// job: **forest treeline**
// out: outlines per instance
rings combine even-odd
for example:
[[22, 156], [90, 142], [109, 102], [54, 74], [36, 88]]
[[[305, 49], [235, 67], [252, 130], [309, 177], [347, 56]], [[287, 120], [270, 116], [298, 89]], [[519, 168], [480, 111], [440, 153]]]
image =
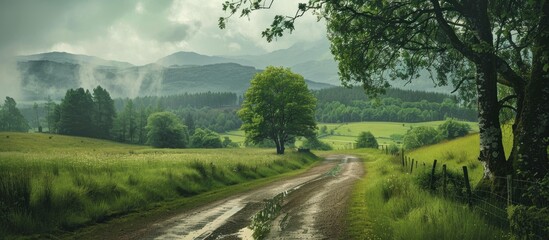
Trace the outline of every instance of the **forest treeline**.
[[[55, 133], [110, 139], [122, 142], [138, 144], [147, 144], [147, 119], [153, 113], [166, 111], [174, 113], [188, 129], [191, 134], [197, 129], [207, 129], [219, 133], [239, 129], [243, 121], [236, 115], [244, 98], [235, 93], [223, 92], [187, 93], [170, 96], [145, 96], [132, 99], [112, 99], [106, 89], [98, 87], [90, 91], [81, 88], [68, 90], [64, 99], [59, 104], [50, 99], [45, 103], [20, 110], [35, 131], [42, 129]], [[448, 94], [392, 89], [388, 89], [385, 95], [375, 98], [368, 98], [360, 87], [351, 88], [335, 87], [312, 92], [317, 99], [316, 121], [328, 123], [370, 121], [416, 122], [442, 120], [449, 118], [472, 121], [476, 120], [476, 111], [461, 107], [456, 98]], [[14, 109], [15, 102], [11, 100], [4, 107], [7, 116], [8, 109]]]
[[[242, 96], [238, 97], [236, 93], [226, 92], [205, 92], [203, 93], [186, 93], [177, 95], [165, 96], [149, 96], [139, 97], [132, 99], [133, 103], [138, 106], [160, 106], [167, 109], [194, 108], [200, 108], [207, 107], [211, 108], [236, 107], [242, 100]], [[121, 110], [128, 99], [114, 99], [116, 109]]]
[[476, 121], [477, 115], [475, 110], [460, 106], [456, 97], [447, 94], [417, 91], [394, 89], [388, 89], [386, 94], [373, 99], [367, 97], [362, 88], [356, 87], [349, 89], [340, 87], [319, 90], [314, 92], [318, 100], [316, 114], [316, 121], [330, 123], [372, 121], [403, 122], [419, 122], [443, 120], [447, 118], [452, 118], [469, 121]]

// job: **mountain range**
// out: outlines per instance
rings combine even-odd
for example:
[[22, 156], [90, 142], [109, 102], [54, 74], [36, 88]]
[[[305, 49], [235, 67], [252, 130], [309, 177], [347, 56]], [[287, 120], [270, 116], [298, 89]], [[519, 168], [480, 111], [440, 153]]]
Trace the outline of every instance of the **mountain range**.
[[[100, 85], [108, 90], [114, 98], [121, 98], [143, 96], [161, 96], [185, 93], [192, 93], [209, 91], [214, 92], [234, 92], [242, 95], [248, 87], [251, 79], [255, 74], [269, 65], [290, 67], [294, 72], [303, 75], [310, 89], [320, 89], [340, 85], [337, 73], [337, 65], [329, 51], [329, 45], [327, 41], [296, 44], [289, 48], [260, 55], [226, 56], [207, 56], [192, 52], [177, 52], [146, 65], [138, 66], [125, 62], [107, 60], [92, 56], [80, 55], [62, 52], [53, 52], [17, 57], [17, 69], [19, 73], [23, 101], [39, 101], [50, 97], [55, 100], [62, 99], [67, 89], [82, 87], [90, 90]], [[416, 90], [426, 90], [433, 89], [433, 83], [426, 77], [420, 77], [416, 83], [405, 88]], [[449, 88], [436, 88], [437, 92], [449, 92]]]

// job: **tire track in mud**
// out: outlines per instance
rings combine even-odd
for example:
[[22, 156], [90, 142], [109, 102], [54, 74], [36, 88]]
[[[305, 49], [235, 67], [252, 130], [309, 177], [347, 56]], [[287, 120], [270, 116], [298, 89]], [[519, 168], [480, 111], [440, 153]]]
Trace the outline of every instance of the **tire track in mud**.
[[351, 156], [341, 155], [335, 155], [326, 158], [324, 162], [304, 173], [290, 179], [278, 181], [261, 188], [244, 193], [188, 211], [165, 221], [152, 225], [152, 233], [142, 239], [252, 239], [253, 231], [248, 227], [251, 223], [251, 218], [265, 207], [265, 201], [280, 194], [284, 194], [279, 216], [273, 216], [274, 220], [268, 222], [271, 231], [267, 234], [267, 239], [332, 239], [341, 236], [345, 229], [344, 217], [347, 203], [353, 183], [362, 176], [363, 169], [360, 161]]

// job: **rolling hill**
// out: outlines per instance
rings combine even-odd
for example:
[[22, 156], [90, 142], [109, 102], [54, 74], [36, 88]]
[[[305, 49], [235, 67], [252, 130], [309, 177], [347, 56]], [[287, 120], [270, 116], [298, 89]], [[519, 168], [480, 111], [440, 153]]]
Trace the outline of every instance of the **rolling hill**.
[[[197, 57], [190, 61], [191, 65], [180, 65], [164, 66], [157, 64], [150, 64], [142, 66], [135, 66], [113, 61], [104, 60], [90, 56], [76, 55], [65, 53], [48, 53], [36, 55], [20, 57], [17, 66], [21, 78], [20, 82], [24, 100], [28, 101], [45, 100], [48, 96], [54, 99], [61, 99], [69, 88], [83, 87], [90, 90], [100, 85], [109, 90], [112, 96], [120, 98], [143, 96], [162, 96], [185, 93], [208, 92], [234, 92], [242, 95], [248, 87], [250, 79], [259, 71], [255, 68], [234, 63], [213, 63], [217, 60], [208, 61], [206, 57], [199, 57], [194, 54], [189, 55]], [[319, 89], [333, 86], [308, 80], [306, 80], [311, 89]], [[201, 65], [196, 63], [203, 63], [208, 65]]]
[[[17, 66], [20, 77], [20, 87], [24, 101], [32, 101], [43, 100], [50, 96], [53, 100], [62, 98], [68, 88], [84, 87], [88, 90], [100, 85], [108, 89], [112, 96], [122, 98], [150, 95], [159, 96], [184, 93], [193, 93], [207, 91], [217, 92], [224, 91], [243, 93], [249, 85], [249, 81], [254, 74], [269, 65], [289, 67], [295, 72], [303, 75], [311, 89], [320, 89], [340, 85], [337, 64], [330, 53], [328, 40], [317, 41], [317, 42], [296, 44], [289, 48], [258, 55], [226, 56], [207, 56], [192, 52], [177, 52], [159, 59], [153, 63], [142, 66], [136, 66], [126, 62], [106, 60], [93, 56], [79, 55], [61, 52], [53, 52], [17, 57]], [[404, 81], [392, 81], [392, 85], [397, 88], [449, 93], [453, 87], [434, 87], [434, 83], [429, 79], [428, 74], [425, 70], [418, 79], [414, 79], [411, 85]]]

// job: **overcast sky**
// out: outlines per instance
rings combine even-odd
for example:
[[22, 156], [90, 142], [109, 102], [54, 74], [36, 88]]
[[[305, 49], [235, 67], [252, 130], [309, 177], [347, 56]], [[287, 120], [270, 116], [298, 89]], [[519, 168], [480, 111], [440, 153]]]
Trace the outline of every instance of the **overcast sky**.
[[226, 0], [99, 0], [87, 1], [65, 0], [14, 0], [0, 2], [0, 58], [15, 55], [25, 55], [53, 51], [60, 51], [97, 56], [107, 59], [124, 61], [139, 65], [153, 62], [162, 57], [177, 51], [192, 51], [209, 55], [234, 55], [262, 53], [288, 47], [297, 42], [316, 41], [326, 36], [325, 24], [317, 22], [315, 16], [307, 15], [296, 24], [296, 32], [272, 43], [267, 43], [261, 36], [261, 31], [270, 24], [275, 13], [293, 15], [299, 1], [289, 0], [276, 0], [274, 9], [253, 13], [250, 19], [232, 18], [224, 30], [220, 30], [217, 25], [218, 18], [225, 15], [221, 10], [221, 3]]

